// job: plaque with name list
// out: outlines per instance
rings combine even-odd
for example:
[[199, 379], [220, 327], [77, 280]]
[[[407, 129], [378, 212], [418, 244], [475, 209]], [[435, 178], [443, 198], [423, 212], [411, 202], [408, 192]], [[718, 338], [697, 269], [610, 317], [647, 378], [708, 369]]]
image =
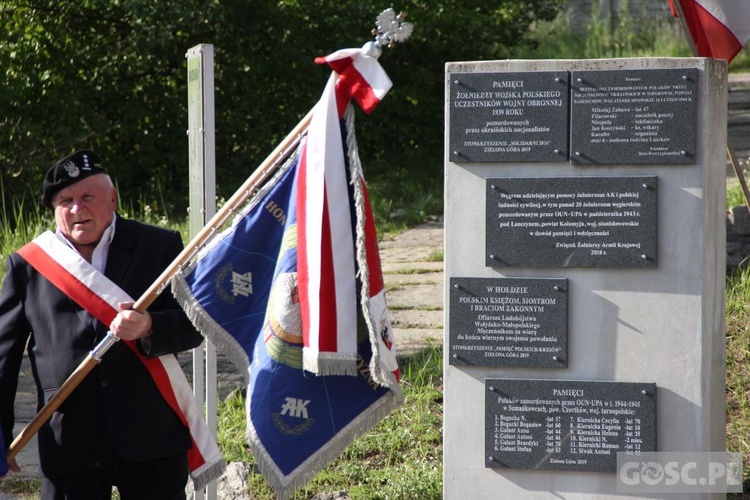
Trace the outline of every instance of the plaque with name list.
[[656, 451], [656, 384], [648, 383], [522, 379], [485, 379], [485, 468], [533, 469], [571, 471], [616, 472], [618, 452], [638, 453]]
[[486, 183], [486, 267], [656, 267], [657, 260], [657, 176], [616, 177], [605, 177], [487, 178]]
[[569, 111], [569, 73], [565, 71], [546, 72], [454, 73], [450, 75], [449, 122], [449, 159], [454, 162], [506, 162], [510, 161], [561, 162], [568, 160]]
[[567, 279], [523, 278], [463, 278], [455, 277], [450, 279], [449, 364], [460, 366], [523, 367], [546, 368], [567, 368], [567, 311]]
[[658, 69], [602, 71], [573, 71], [571, 79], [571, 161], [575, 164], [694, 164], [696, 160], [698, 70], [694, 68], [684, 69]]

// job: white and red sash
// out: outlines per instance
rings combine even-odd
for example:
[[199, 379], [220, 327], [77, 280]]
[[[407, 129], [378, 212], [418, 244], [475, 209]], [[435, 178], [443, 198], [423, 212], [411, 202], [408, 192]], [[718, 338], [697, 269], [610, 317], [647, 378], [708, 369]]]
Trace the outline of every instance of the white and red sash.
[[[109, 325], [118, 313], [117, 303], [133, 300], [126, 293], [51, 232], [47, 231], [20, 249], [18, 253], [43, 276], [73, 300], [105, 325]], [[176, 358], [171, 354], [149, 359], [140, 353], [134, 341], [122, 341], [128, 346], [148, 370], [163, 397], [190, 431], [193, 445], [188, 451], [188, 462], [195, 489], [200, 490], [208, 483], [220, 476], [225, 467], [224, 459], [202, 416], [202, 412], [193, 396], [191, 388]]]

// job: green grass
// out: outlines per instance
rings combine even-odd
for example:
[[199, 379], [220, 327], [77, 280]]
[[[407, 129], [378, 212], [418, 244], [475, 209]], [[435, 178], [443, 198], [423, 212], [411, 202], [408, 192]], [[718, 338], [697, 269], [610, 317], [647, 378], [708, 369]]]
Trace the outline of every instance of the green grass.
[[[743, 456], [743, 492], [750, 495], [750, 268], [746, 268], [727, 276], [726, 287], [725, 321], [726, 327], [726, 373], [727, 451], [740, 452]], [[727, 207], [746, 205], [740, 184], [735, 180], [727, 184]], [[729, 498], [741, 498], [738, 494]]]
[[750, 325], [750, 275], [750, 270], [746, 269], [727, 278], [726, 309], [726, 403], [728, 419], [727, 426], [727, 450], [742, 453], [744, 462], [743, 478], [745, 491], [750, 493]]
[[[53, 217], [50, 211], [43, 209], [38, 203], [25, 200], [19, 205], [11, 208], [5, 206], [4, 197], [0, 196], [0, 256], [3, 260], [0, 264], [0, 279], [4, 275], [5, 265], [5, 257], [19, 248], [45, 230], [54, 226]], [[2, 189], [2, 182], [0, 178], [0, 189]]]
[[429, 253], [427, 257], [427, 261], [432, 262], [442, 262], [444, 259], [444, 252], [441, 248], [440, 250], [436, 250]]

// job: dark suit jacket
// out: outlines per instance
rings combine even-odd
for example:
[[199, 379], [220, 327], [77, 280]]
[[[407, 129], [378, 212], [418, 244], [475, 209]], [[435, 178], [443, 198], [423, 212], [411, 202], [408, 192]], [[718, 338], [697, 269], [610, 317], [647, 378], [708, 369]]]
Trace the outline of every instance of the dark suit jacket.
[[[103, 357], [102, 361], [71, 394], [38, 435], [41, 468], [47, 478], [84, 472], [110, 464], [114, 452], [129, 462], [170, 456], [187, 450], [191, 445], [189, 432], [161, 396], [147, 371], [128, 346], [118, 341]], [[0, 294], [0, 420], [6, 445], [10, 446], [14, 417], [13, 407], [23, 350], [27, 345], [41, 408], [105, 335], [106, 325], [94, 325], [92, 317], [14, 253], [7, 259], [7, 272]], [[136, 301], [184, 248], [178, 233], [118, 217], [114, 237], [109, 250], [105, 274]], [[153, 319], [153, 330], [147, 355], [154, 356], [186, 350], [200, 345], [202, 337], [194, 328], [167, 289], [147, 308]]]

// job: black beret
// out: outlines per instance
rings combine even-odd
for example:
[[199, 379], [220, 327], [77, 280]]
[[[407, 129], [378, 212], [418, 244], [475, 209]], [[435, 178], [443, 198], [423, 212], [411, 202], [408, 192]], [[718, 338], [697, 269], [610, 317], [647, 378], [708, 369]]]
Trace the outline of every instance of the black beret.
[[88, 150], [78, 151], [55, 162], [50, 168], [46, 174], [43, 183], [43, 187], [42, 204], [48, 208], [52, 208], [52, 200], [55, 194], [61, 190], [82, 180], [90, 176], [98, 174], [106, 174], [107, 172], [101, 165], [102, 161], [96, 154]]

